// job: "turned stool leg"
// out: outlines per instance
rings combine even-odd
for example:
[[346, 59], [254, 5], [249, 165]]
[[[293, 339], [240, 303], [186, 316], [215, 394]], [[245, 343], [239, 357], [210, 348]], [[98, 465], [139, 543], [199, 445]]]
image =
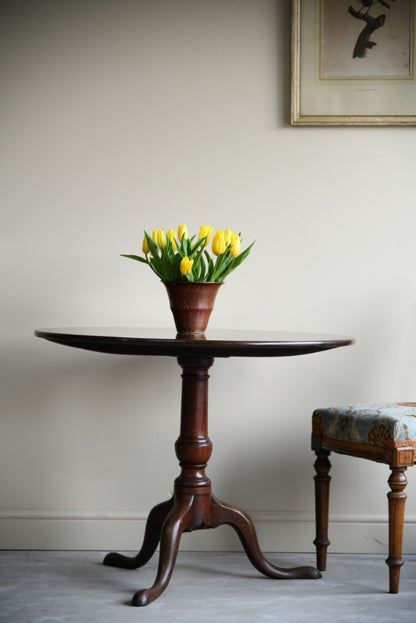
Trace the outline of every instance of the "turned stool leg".
[[389, 593], [399, 593], [399, 588], [400, 570], [404, 562], [401, 557], [402, 553], [403, 528], [404, 524], [405, 504], [407, 496], [404, 492], [407, 482], [405, 472], [407, 467], [391, 467], [391, 474], [388, 482], [391, 490], [387, 495], [388, 499], [389, 519], [389, 555], [385, 563], [389, 566]]
[[325, 571], [326, 567], [327, 548], [330, 543], [328, 539], [329, 492], [330, 482], [331, 478], [329, 474], [331, 467], [329, 459], [330, 452], [325, 450], [320, 449], [315, 451], [317, 458], [314, 464], [316, 474], [314, 477], [315, 483], [315, 509], [316, 531], [316, 537], [313, 542], [316, 547], [317, 567], [319, 571]]

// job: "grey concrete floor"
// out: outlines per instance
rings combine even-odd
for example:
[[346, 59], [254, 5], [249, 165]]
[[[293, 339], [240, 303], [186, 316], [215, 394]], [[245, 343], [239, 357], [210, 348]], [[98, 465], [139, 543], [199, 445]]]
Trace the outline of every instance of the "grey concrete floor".
[[[327, 570], [319, 580], [278, 581], [263, 577], [251, 566], [244, 553], [180, 552], [170, 584], [161, 597], [147, 607], [130, 607], [131, 598], [136, 589], [152, 586], [157, 566], [157, 555], [141, 570], [129, 571], [103, 566], [101, 562], [104, 554], [100, 552], [46, 551], [2, 551], [0, 555], [0, 621], [10, 623], [116, 623], [128, 621], [198, 623], [218, 622], [261, 623], [271, 622], [288, 623], [363, 623], [414, 623], [416, 619], [416, 555], [407, 556], [401, 575], [400, 594], [388, 595], [388, 570], [381, 555], [329, 555]], [[270, 561], [280, 566], [314, 565], [314, 556], [310, 554], [274, 554], [267, 555]]]

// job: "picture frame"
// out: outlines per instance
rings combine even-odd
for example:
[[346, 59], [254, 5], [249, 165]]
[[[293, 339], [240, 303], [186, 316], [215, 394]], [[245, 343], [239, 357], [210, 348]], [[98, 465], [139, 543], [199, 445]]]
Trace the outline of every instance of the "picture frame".
[[291, 125], [376, 125], [385, 126], [416, 125], [416, 87], [414, 49], [415, 45], [415, 0], [379, 0], [375, 2], [354, 0], [292, 0], [292, 68], [291, 91]]

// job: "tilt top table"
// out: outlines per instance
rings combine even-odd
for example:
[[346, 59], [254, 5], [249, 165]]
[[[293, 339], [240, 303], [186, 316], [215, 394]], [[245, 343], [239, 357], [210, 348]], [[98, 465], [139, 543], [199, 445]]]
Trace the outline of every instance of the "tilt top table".
[[320, 577], [319, 571], [312, 567], [282, 568], [272, 565], [261, 552], [252, 520], [244, 511], [218, 499], [211, 493], [211, 482], [205, 472], [212, 450], [212, 443], [208, 436], [208, 371], [216, 357], [281, 357], [314, 353], [352, 344], [353, 339], [321, 335], [265, 331], [208, 331], [202, 335], [189, 336], [175, 335], [175, 331], [166, 329], [108, 328], [74, 328], [70, 329], [46, 329], [34, 331], [36, 336], [64, 345], [104, 353], [143, 356], [175, 356], [182, 370], [182, 386], [180, 434], [174, 447], [182, 471], [175, 481], [173, 498], [156, 505], [148, 516], [142, 548], [136, 556], [130, 557], [113, 552], [104, 557], [104, 565], [133, 569], [146, 565], [160, 544], [159, 563], [155, 582], [150, 588], [137, 591], [133, 596], [132, 605], [145, 606], [155, 600], [166, 588], [173, 572], [182, 533], [202, 529], [215, 528], [223, 524], [231, 525], [235, 530], [250, 561], [263, 574], [274, 579], [315, 579]]

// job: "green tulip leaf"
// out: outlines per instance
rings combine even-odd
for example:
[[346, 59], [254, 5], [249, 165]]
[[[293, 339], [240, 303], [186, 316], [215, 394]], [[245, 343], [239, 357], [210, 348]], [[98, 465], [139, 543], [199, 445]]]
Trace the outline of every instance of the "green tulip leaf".
[[144, 263], [148, 264], [147, 260], [144, 258], [136, 255], [130, 254], [120, 254], [121, 257], [125, 257], [131, 259]]

